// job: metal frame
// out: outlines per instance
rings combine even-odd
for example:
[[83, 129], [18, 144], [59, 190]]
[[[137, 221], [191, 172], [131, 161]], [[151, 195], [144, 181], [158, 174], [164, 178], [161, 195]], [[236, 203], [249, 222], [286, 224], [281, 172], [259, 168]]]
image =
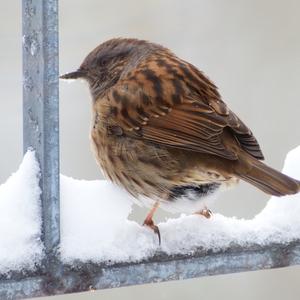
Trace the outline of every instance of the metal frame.
[[285, 245], [279, 244], [272, 244], [264, 247], [257, 245], [250, 245], [246, 248], [242, 248], [238, 246], [232, 246], [230, 249], [216, 253], [209, 253], [199, 250], [191, 255], [181, 255], [169, 256], [163, 253], [158, 253], [153, 257], [138, 263], [108, 264], [110, 263], [98, 264], [86, 264], [78, 263], [74, 265], [61, 265], [61, 276], [58, 277], [56, 273], [52, 273], [45, 268], [41, 269], [34, 273], [21, 274], [13, 273], [10, 274], [10, 279], [3, 278], [0, 282], [0, 299], [20, 299], [30, 297], [51, 295], [89, 291], [97, 289], [115, 288], [125, 286], [174, 280], [180, 280], [205, 276], [275, 268], [283, 267], [300, 264], [300, 239]]
[[169, 256], [163, 253], [158, 253], [153, 257], [138, 263], [112, 264], [108, 262], [101, 264], [83, 264], [78, 262], [73, 265], [64, 265], [59, 259], [57, 249], [60, 241], [59, 202], [59, 131], [58, 108], [58, 0], [23, 0], [23, 71], [24, 81], [23, 85], [24, 127], [24, 153], [29, 148], [35, 149], [41, 169], [40, 185], [42, 190], [42, 216], [43, 224], [42, 237], [45, 247], [45, 257], [41, 264], [35, 272], [12, 272], [4, 276], [0, 274], [0, 299], [7, 300], [76, 292], [172, 280], [178, 280], [203, 276], [282, 267], [300, 264], [300, 240], [295, 241], [288, 244], [273, 244], [266, 246], [260, 246], [255, 244], [242, 248], [234, 245], [228, 250], [215, 253], [209, 253], [200, 249], [191, 255], [181, 255]]

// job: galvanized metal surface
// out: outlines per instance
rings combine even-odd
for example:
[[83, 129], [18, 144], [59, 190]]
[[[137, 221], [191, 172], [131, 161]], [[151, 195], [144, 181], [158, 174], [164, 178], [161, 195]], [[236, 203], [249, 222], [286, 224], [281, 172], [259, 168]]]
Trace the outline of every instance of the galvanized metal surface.
[[6, 300], [7, 299], [11, 300], [16, 299], [24, 299], [34, 297], [43, 296], [43, 287], [42, 289], [44, 278], [42, 277], [34, 277], [32, 278], [26, 278], [19, 281], [14, 280], [5, 282], [5, 281], [0, 283], [0, 299]]
[[51, 260], [45, 264], [55, 261], [55, 252], [58, 245], [60, 237], [59, 226], [59, 137], [58, 88], [58, 5], [57, 0], [23, 0], [22, 14], [23, 26], [23, 120], [23, 143], [24, 153], [29, 148], [33, 148], [36, 152], [37, 158], [40, 164], [41, 170], [41, 175], [40, 184], [42, 191], [42, 209], [43, 231], [42, 237], [45, 247], [45, 251], [47, 255], [46, 260]]
[[[47, 272], [47, 276], [53, 278], [60, 276], [61, 268], [60, 264], [57, 259], [56, 253], [60, 240], [59, 203], [59, 119], [58, 102], [59, 98], [58, 83], [58, 4], [57, 0], [23, 0], [22, 5], [23, 54], [23, 148], [25, 153], [30, 148], [34, 149], [41, 168], [41, 172], [40, 185], [42, 192], [41, 198], [42, 202], [42, 239], [45, 249], [45, 254], [42, 266]], [[35, 290], [42, 281], [40, 280], [32, 282], [32, 287], [30, 287], [30, 281], [26, 280], [26, 284], [25, 289], [30, 289]], [[17, 285], [17, 290], [21, 285]]]
[[166, 281], [173, 280], [181, 280], [190, 278], [255, 270], [276, 268], [300, 264], [300, 241], [299, 240], [286, 244], [273, 244], [266, 246], [252, 245], [246, 248], [234, 247], [225, 251], [217, 253], [206, 253], [200, 250], [190, 255], [185, 255], [169, 256], [160, 252], [154, 257], [139, 263], [109, 264], [82, 264], [78, 263], [73, 266], [63, 266], [61, 277], [52, 277], [46, 274], [36, 274], [28, 278], [25, 278], [18, 281], [4, 280], [4, 277], [0, 284], [0, 299], [19, 299], [37, 296], [89, 291], [97, 289], [114, 288], [124, 286]]

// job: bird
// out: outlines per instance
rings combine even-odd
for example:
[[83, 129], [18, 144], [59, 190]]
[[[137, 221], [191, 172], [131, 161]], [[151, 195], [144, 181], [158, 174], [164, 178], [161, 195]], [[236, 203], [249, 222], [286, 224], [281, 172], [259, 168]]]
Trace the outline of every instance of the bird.
[[108, 179], [127, 190], [133, 197], [149, 199], [152, 207], [143, 224], [153, 230], [161, 240], [158, 226], [153, 221], [154, 213], [161, 204], [168, 210], [176, 209], [182, 212], [196, 213], [210, 219], [212, 213], [206, 206], [205, 201], [224, 188], [236, 185], [240, 180], [244, 180], [267, 194], [281, 196], [298, 193], [300, 188], [300, 182], [270, 167], [263, 163], [264, 157], [257, 140], [249, 128], [224, 102], [216, 86], [205, 74], [192, 64], [180, 58], [167, 48], [161, 45], [144, 40], [129, 38], [114, 38], [102, 43], [89, 53], [77, 70], [60, 76], [63, 79], [82, 79], [88, 82], [92, 100], [92, 114], [91, 143], [97, 162]]

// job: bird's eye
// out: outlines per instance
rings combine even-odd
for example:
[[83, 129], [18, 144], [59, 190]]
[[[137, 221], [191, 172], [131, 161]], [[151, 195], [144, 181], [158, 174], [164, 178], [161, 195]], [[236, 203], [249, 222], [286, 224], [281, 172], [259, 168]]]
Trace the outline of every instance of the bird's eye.
[[98, 60], [98, 65], [102, 67], [106, 66], [107, 65], [109, 61], [109, 57], [105, 56], [104, 57], [100, 57]]

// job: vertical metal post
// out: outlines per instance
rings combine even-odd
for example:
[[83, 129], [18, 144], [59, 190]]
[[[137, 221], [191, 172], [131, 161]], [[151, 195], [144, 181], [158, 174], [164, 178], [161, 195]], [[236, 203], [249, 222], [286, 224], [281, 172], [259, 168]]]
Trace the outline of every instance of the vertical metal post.
[[47, 268], [51, 267], [60, 239], [59, 214], [59, 123], [58, 100], [59, 96], [58, 91], [58, 0], [23, 0], [22, 12], [23, 28], [23, 123], [23, 147], [25, 152], [30, 148], [34, 149], [41, 168], [40, 186], [42, 191], [42, 214], [43, 226], [42, 237], [45, 247]]

